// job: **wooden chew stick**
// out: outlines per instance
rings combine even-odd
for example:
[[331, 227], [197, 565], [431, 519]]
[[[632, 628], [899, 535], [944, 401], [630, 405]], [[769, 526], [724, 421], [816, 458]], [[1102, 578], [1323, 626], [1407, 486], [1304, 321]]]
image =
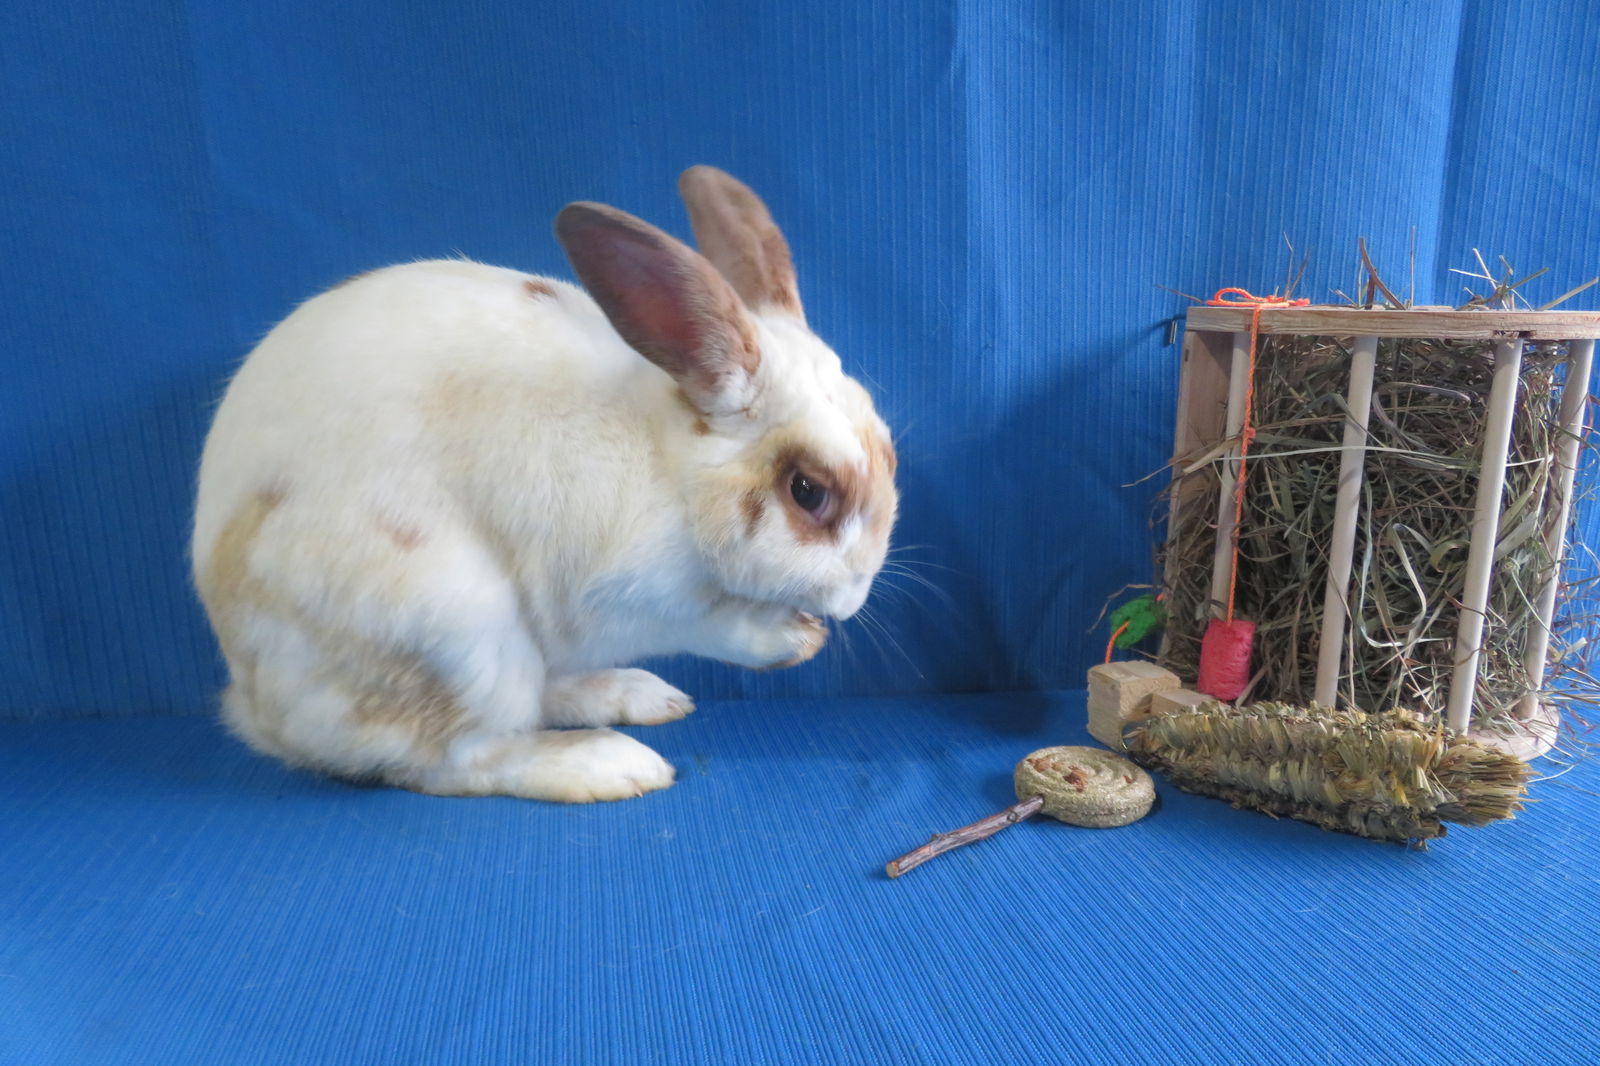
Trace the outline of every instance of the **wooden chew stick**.
[[953, 848], [988, 837], [1041, 811], [1065, 823], [1086, 827], [1109, 828], [1129, 824], [1147, 814], [1156, 798], [1149, 774], [1122, 757], [1104, 749], [1079, 746], [1055, 746], [1034, 751], [1017, 764], [1012, 779], [1019, 802], [991, 816], [953, 831], [935, 835], [927, 844], [885, 865], [891, 879]]
[[936, 835], [926, 844], [899, 858], [887, 863], [885, 869], [888, 876], [894, 878], [940, 854], [959, 846], [986, 838], [1037, 813], [1044, 805], [1044, 798], [1036, 794], [998, 813], [959, 829]]

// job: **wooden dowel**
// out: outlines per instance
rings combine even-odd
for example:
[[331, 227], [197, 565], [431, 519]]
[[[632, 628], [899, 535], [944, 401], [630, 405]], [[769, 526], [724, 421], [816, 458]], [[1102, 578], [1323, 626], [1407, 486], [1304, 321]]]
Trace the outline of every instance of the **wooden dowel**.
[[1332, 709], [1336, 704], [1349, 592], [1349, 585], [1363, 476], [1377, 344], [1377, 337], [1356, 337], [1352, 345], [1350, 374], [1347, 390], [1347, 416], [1344, 428], [1333, 526], [1322, 615], [1314, 695], [1315, 703]]
[[1545, 544], [1552, 566], [1536, 600], [1537, 622], [1530, 633], [1524, 659], [1530, 690], [1519, 705], [1517, 715], [1523, 721], [1532, 718], [1538, 709], [1539, 691], [1543, 683], [1548, 648], [1566, 546], [1566, 533], [1571, 511], [1572, 493], [1589, 389], [1595, 341], [1591, 339], [1570, 341], [1567, 372], [1559, 410], [1559, 439], [1555, 452], [1556, 519], [1545, 530]]
[[[1239, 464], [1236, 460], [1220, 464], [1216, 532], [1209, 599], [1216, 605], [1226, 604], [1230, 576], [1235, 513], [1234, 508], [1234, 494], [1239, 472]], [[1244, 423], [1246, 398], [1249, 380], [1250, 333], [1234, 333], [1225, 421], [1225, 439], [1239, 437]], [[1231, 452], [1237, 457], [1239, 447], [1236, 443]], [[1216, 610], [1220, 617], [1221, 606]]]
[[1455, 661], [1447, 707], [1447, 725], [1453, 730], [1464, 733], [1470, 725], [1498, 531], [1512, 422], [1519, 384], [1523, 342], [1519, 339], [1495, 343], [1495, 363], [1489, 397], [1475, 509], [1471, 527], [1463, 597], [1454, 649]]

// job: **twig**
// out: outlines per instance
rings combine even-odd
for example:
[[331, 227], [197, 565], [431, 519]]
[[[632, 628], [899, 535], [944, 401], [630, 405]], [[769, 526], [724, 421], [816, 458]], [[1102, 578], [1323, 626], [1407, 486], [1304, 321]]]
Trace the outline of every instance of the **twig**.
[[1600, 282], [1600, 277], [1596, 277], [1570, 290], [1564, 294], [1536, 308], [1540, 311], [1548, 310], [1554, 307]]
[[1156, 287], [1186, 298], [1198, 304], [1206, 303], [1204, 299], [1171, 287], [1164, 285], [1158, 283]]
[[894, 878], [940, 854], [952, 849], [990, 836], [1037, 813], [1044, 805], [1044, 796], [1034, 795], [1002, 811], [959, 829], [933, 836], [928, 843], [899, 858], [887, 863], [885, 869], [888, 876]]
[[1289, 256], [1286, 269], [1285, 283], [1282, 293], [1282, 298], [1286, 300], [1291, 298], [1295, 289], [1303, 278], [1309, 263], [1309, 253], [1302, 258], [1297, 273], [1294, 264], [1295, 249], [1287, 234], [1284, 234], [1284, 240], [1288, 250]]
[[1395, 296], [1381, 280], [1369, 255], [1364, 236], [1358, 239], [1359, 256], [1369, 276], [1369, 304], [1371, 288], [1375, 286], [1394, 308], [1402, 308], [1407, 306]]

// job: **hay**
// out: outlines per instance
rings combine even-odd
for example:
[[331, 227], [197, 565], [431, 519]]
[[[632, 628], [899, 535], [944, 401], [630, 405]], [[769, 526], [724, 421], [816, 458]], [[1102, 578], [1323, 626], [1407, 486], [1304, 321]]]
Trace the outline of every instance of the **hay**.
[[1129, 756], [1144, 769], [1159, 772], [1183, 790], [1227, 800], [1235, 806], [1313, 823], [1325, 829], [1396, 842], [1425, 841], [1446, 835], [1445, 822], [1476, 826], [1511, 817], [1521, 809], [1529, 773], [1526, 763], [1469, 737], [1458, 737], [1410, 712], [1399, 710], [1370, 715], [1357, 711], [1309, 711], [1271, 702], [1236, 708], [1213, 701], [1193, 711], [1150, 718], [1128, 733]]
[[[1427, 717], [1443, 714], [1455, 655], [1455, 637], [1494, 352], [1490, 341], [1384, 339], [1379, 348], [1346, 632], [1339, 705], [1367, 711], [1403, 707]], [[1350, 361], [1346, 338], [1264, 335], [1258, 349], [1254, 422], [1257, 429], [1246, 474], [1244, 515], [1239, 530], [1238, 615], [1256, 621], [1255, 678], [1246, 696], [1308, 706], [1312, 701]], [[1538, 624], [1534, 602], [1552, 567], [1543, 536], [1556, 513], [1555, 454], [1563, 345], [1529, 343], [1524, 354], [1474, 720], [1479, 729], [1505, 722], [1532, 685], [1521, 660], [1529, 631]], [[1166, 545], [1168, 628], [1160, 663], [1185, 678], [1196, 676], [1200, 639], [1215, 607], [1208, 601], [1216, 507], [1194, 503], [1181, 508]], [[1216, 501], [1218, 458], [1172, 483], [1186, 500]], [[1183, 482], [1204, 479], [1203, 492]]]

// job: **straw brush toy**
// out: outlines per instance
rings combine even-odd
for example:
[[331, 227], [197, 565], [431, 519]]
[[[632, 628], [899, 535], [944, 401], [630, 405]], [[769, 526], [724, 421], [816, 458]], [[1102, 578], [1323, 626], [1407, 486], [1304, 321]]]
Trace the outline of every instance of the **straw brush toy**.
[[1236, 708], [1213, 700], [1189, 712], [1151, 716], [1129, 730], [1126, 742], [1135, 763], [1164, 775], [1182, 790], [1227, 800], [1234, 806], [1309, 822], [1330, 830], [1395, 842], [1422, 842], [1446, 835], [1445, 821], [1475, 827], [1511, 817], [1522, 805], [1529, 767], [1519, 758], [1401, 710], [1369, 715], [1359, 711], [1310, 711], [1268, 702]]

